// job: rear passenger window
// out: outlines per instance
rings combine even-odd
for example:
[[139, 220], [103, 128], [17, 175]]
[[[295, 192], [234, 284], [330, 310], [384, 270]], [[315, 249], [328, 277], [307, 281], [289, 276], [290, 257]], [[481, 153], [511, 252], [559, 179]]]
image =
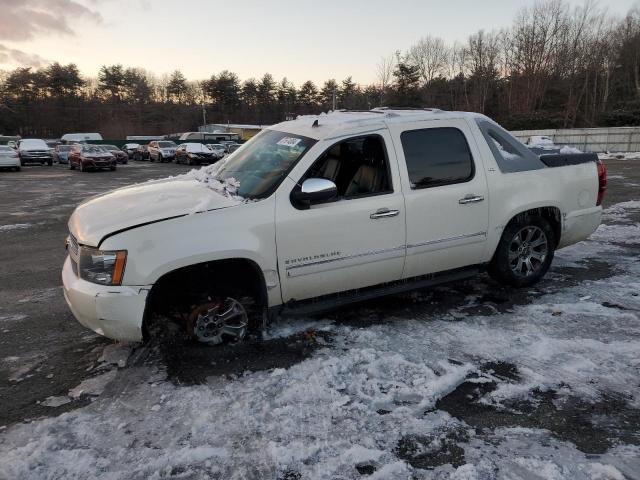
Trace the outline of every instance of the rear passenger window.
[[407, 166], [412, 189], [417, 189], [466, 182], [472, 179], [474, 175], [474, 165], [471, 153], [464, 134], [458, 128], [432, 128], [406, 131], [401, 134], [401, 141]]

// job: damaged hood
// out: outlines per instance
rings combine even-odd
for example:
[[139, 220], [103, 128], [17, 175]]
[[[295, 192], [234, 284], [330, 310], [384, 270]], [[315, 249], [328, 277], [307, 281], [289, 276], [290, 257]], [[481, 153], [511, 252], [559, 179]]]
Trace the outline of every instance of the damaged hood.
[[238, 199], [229, 197], [215, 191], [195, 179], [189, 178], [163, 180], [125, 187], [90, 198], [79, 205], [70, 218], [68, 224], [70, 231], [80, 243], [92, 246], [98, 246], [102, 239], [109, 234], [134, 227], [185, 215], [233, 206], [241, 203]]

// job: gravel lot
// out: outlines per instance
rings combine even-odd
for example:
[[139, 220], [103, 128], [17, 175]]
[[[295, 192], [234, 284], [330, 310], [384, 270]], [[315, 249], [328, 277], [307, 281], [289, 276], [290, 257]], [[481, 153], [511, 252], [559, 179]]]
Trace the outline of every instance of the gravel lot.
[[117, 187], [185, 172], [189, 167], [141, 162], [119, 167], [116, 172], [78, 173], [62, 165], [25, 167], [20, 173], [0, 172], [0, 426], [0, 478], [460, 478], [640, 479], [640, 214], [640, 161], [610, 160], [604, 225], [590, 240], [559, 252], [549, 275], [535, 288], [518, 290], [499, 287], [485, 276], [453, 285], [374, 301], [321, 318], [274, 324], [267, 341], [220, 348], [197, 347], [178, 351], [113, 343], [81, 327], [70, 314], [62, 295], [60, 271], [65, 255], [66, 222], [75, 205], [84, 198]]

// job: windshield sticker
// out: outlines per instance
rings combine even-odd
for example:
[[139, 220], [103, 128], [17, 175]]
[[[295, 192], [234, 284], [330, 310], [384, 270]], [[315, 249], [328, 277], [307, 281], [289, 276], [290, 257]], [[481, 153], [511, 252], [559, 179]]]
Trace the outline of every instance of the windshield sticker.
[[294, 147], [300, 143], [302, 139], [293, 137], [284, 137], [279, 142], [278, 140], [277, 145], [288, 147]]

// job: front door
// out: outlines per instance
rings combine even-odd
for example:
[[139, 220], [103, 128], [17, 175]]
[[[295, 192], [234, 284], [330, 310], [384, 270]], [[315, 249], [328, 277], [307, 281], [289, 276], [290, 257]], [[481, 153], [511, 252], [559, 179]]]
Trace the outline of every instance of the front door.
[[[307, 299], [333, 293], [352, 290], [400, 279], [402, 275], [405, 252], [405, 211], [397, 164], [387, 129], [375, 134], [349, 138], [330, 145], [304, 174], [301, 178], [287, 178], [277, 193], [276, 206], [276, 235], [279, 270], [283, 301]], [[303, 209], [296, 208], [290, 198], [290, 193], [307, 178], [324, 178], [334, 181], [338, 190], [337, 200]]]

